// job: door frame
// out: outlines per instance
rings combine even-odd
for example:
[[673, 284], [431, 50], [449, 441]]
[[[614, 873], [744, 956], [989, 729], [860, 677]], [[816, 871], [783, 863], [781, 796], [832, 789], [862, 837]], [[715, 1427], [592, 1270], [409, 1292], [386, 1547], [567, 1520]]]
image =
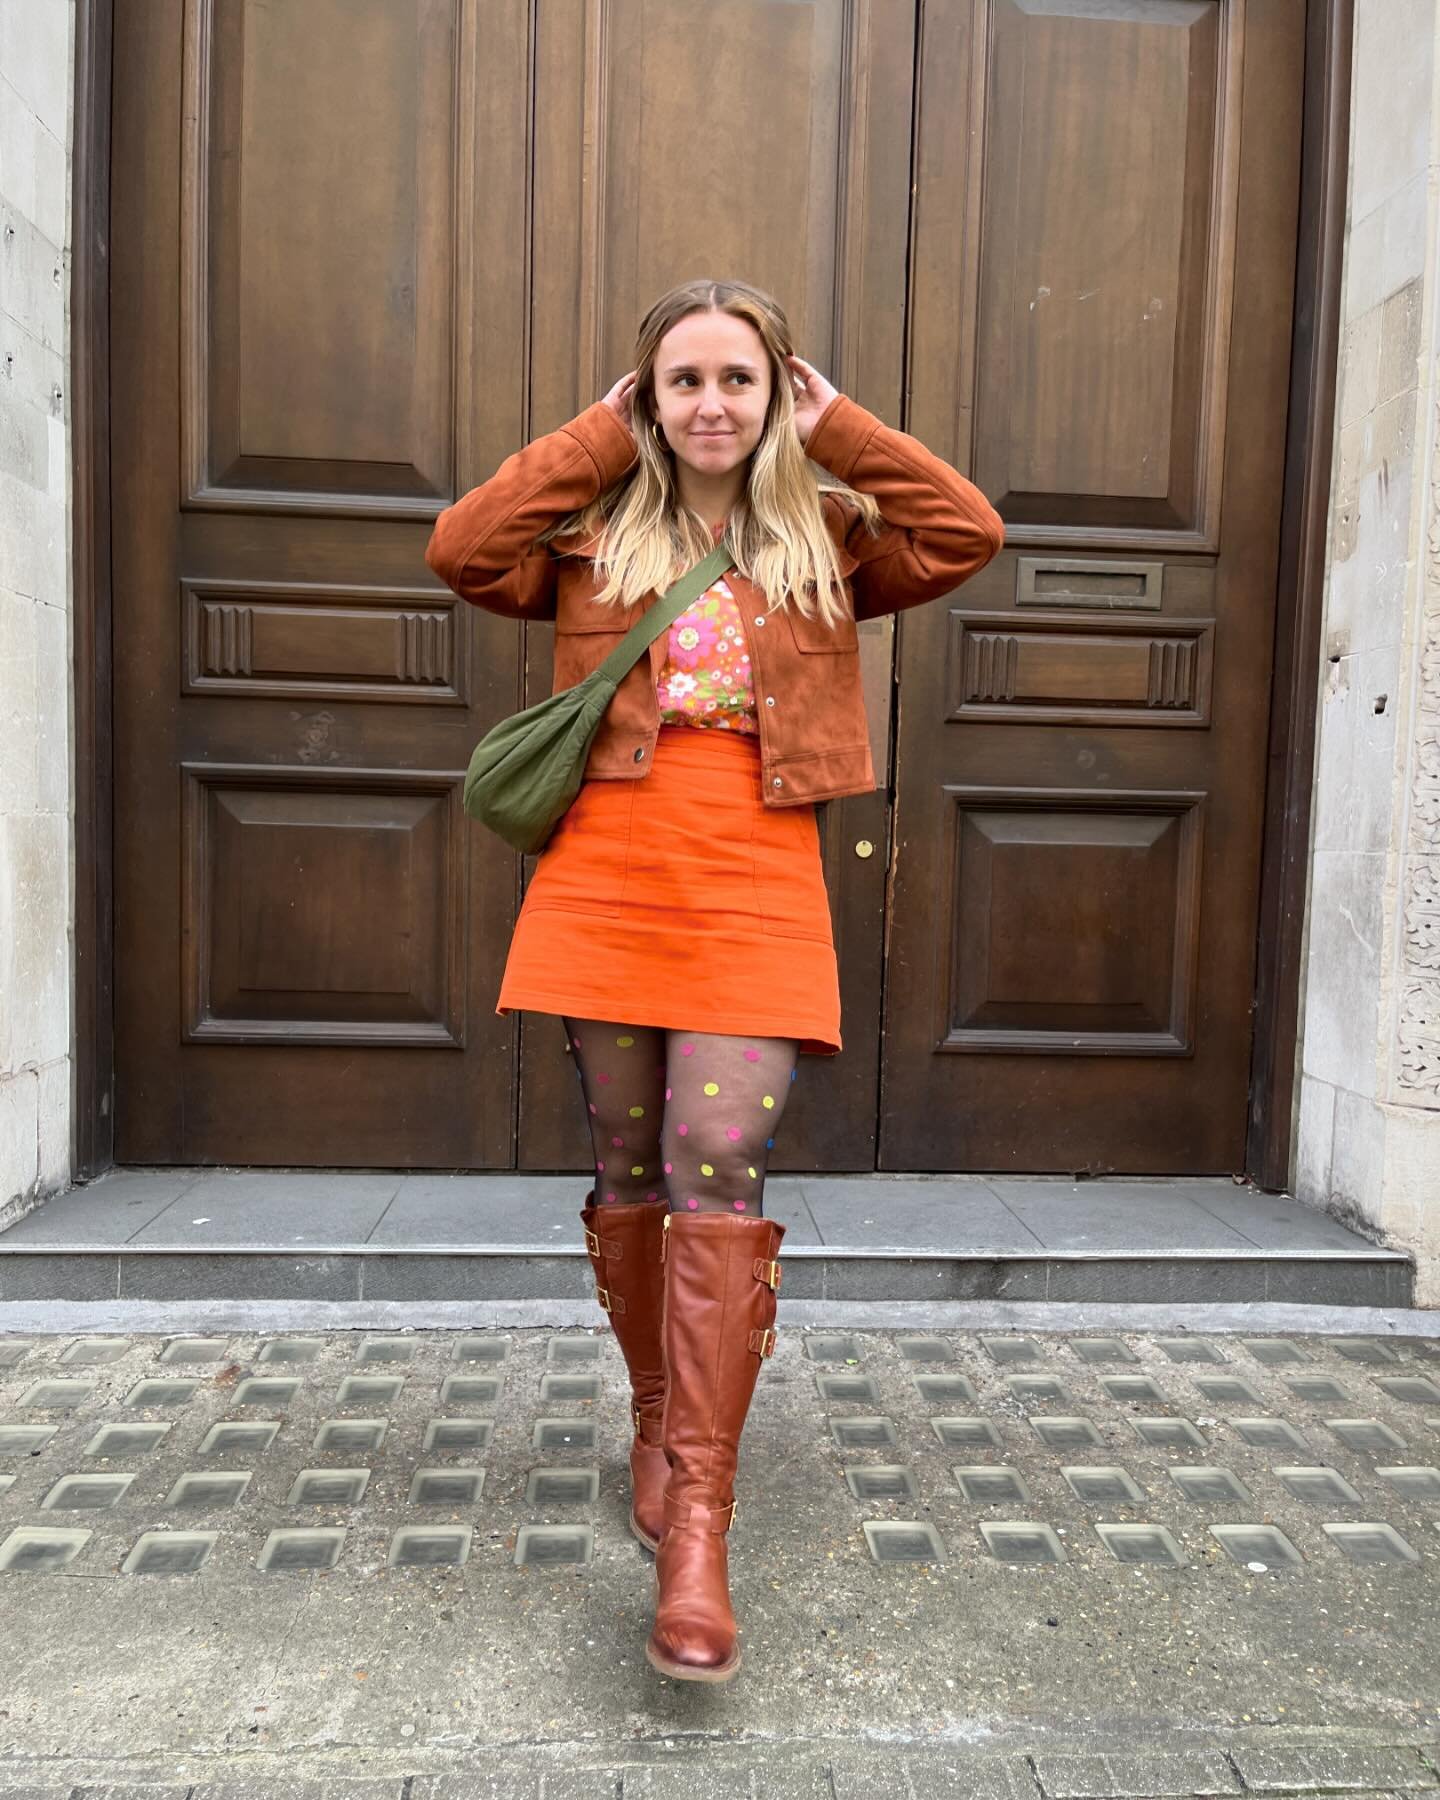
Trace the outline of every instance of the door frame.
[[[1262, 864], [1246, 1172], [1264, 1189], [1288, 1187], [1294, 1135], [1294, 1096], [1316, 728], [1347, 171], [1354, 0], [1307, 0], [1299, 230], [1280, 537], [1274, 671], [1262, 836]], [[108, 329], [112, 71], [115, 0], [76, 0], [74, 147], [72, 161], [71, 373], [75, 768], [75, 1064], [71, 1179], [83, 1184], [113, 1167], [115, 1130], [114, 975], [113, 697], [109, 423], [110, 349]]]

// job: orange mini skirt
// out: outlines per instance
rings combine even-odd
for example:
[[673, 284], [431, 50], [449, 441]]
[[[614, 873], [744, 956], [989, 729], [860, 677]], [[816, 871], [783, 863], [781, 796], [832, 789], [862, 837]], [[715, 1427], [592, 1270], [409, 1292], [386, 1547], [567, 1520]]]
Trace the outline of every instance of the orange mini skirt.
[[525, 894], [507, 957], [496, 1012], [503, 1016], [517, 1009], [679, 1030], [798, 1039], [800, 1054], [833, 1055], [842, 1050], [838, 972], [814, 804], [775, 809], [762, 804], [759, 739], [725, 729], [662, 724], [649, 773], [636, 779], [587, 780], [542, 850]]

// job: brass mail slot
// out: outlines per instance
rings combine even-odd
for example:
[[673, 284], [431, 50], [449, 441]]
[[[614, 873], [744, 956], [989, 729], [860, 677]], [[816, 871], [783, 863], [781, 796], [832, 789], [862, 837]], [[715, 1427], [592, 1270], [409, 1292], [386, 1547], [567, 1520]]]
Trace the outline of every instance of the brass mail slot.
[[1034, 557], [1017, 559], [1016, 605], [1116, 610], [1160, 611], [1162, 602], [1163, 562], [1149, 561], [1076, 559]]

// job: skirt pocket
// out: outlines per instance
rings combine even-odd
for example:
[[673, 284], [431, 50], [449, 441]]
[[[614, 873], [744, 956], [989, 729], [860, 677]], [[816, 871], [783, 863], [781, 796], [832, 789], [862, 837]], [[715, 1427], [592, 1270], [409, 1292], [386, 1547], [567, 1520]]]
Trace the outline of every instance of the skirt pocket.
[[632, 818], [638, 784], [636, 780], [586, 780], [557, 825], [538, 859], [524, 898], [522, 911], [570, 912], [618, 920], [623, 907], [629, 866]]
[[831, 913], [821, 860], [814, 804], [797, 807], [761, 810], [755, 820], [751, 848], [757, 915], [767, 935], [833, 943]]

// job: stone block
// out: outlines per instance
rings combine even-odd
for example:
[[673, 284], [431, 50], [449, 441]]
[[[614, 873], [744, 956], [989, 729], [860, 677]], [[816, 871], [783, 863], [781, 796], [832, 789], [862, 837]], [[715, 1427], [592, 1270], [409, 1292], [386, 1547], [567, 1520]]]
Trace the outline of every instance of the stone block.
[[1340, 1088], [1371, 1095], [1375, 1089], [1384, 865], [1384, 857], [1337, 851], [1316, 851], [1312, 866], [1303, 1066], [1307, 1072]]

